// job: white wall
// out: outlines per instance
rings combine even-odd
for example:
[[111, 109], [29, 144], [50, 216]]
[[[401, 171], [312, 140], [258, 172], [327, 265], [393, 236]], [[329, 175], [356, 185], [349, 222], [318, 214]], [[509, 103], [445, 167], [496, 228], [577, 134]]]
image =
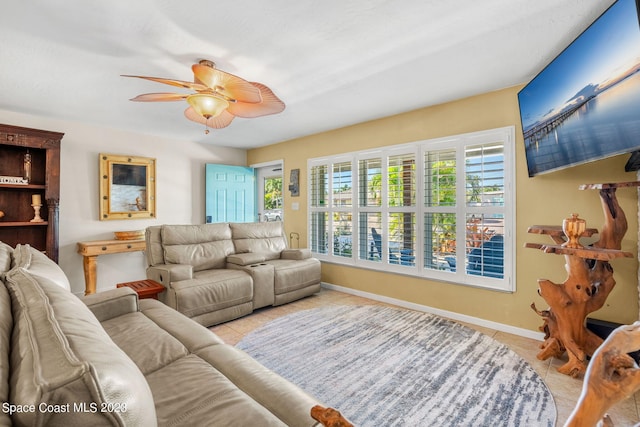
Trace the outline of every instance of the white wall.
[[[93, 126], [82, 123], [43, 118], [0, 110], [0, 123], [60, 132], [65, 133], [61, 146], [61, 171], [59, 263], [69, 279], [74, 293], [80, 294], [84, 292], [84, 278], [82, 264], [82, 256], [77, 253], [77, 242], [82, 241], [113, 239], [113, 231], [140, 230], [150, 225], [168, 223], [177, 224], [204, 223], [204, 172], [206, 162], [236, 165], [246, 165], [246, 151], [181, 140], [174, 140]], [[121, 220], [99, 221], [99, 153], [152, 157], [156, 159], [157, 191], [157, 218], [152, 220]], [[98, 256], [98, 291], [114, 288], [117, 283], [136, 280], [145, 278], [146, 261], [142, 252]]]

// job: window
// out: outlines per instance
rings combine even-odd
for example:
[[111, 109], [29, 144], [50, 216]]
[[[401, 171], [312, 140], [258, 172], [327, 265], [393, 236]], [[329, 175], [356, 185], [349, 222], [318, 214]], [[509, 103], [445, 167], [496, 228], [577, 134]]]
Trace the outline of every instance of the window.
[[262, 201], [263, 211], [263, 221], [282, 221], [283, 217], [282, 194], [283, 179], [281, 175], [277, 176], [264, 177], [262, 183], [262, 193], [264, 197]]
[[509, 291], [513, 291], [513, 249], [514, 199], [512, 186], [507, 184], [513, 181], [513, 151], [514, 127], [510, 127], [388, 147], [379, 150], [349, 153], [334, 157], [309, 160], [309, 226], [310, 246], [315, 255], [324, 261], [395, 272], [451, 282]]

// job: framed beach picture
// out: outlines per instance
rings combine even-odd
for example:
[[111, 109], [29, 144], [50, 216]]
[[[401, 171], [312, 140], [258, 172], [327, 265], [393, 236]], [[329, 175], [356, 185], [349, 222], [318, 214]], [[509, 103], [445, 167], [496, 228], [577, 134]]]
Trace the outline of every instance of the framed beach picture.
[[154, 218], [156, 214], [156, 204], [155, 159], [151, 158], [108, 154], [100, 154], [100, 220]]

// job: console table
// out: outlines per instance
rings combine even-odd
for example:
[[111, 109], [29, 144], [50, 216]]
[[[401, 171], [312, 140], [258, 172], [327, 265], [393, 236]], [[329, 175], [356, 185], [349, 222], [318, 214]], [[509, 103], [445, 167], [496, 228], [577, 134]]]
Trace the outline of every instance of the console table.
[[146, 247], [145, 239], [139, 240], [105, 240], [81, 242], [77, 243], [78, 248], [77, 252], [83, 256], [83, 266], [85, 278], [85, 295], [96, 293], [97, 273], [97, 258], [99, 255], [120, 253], [140, 251], [145, 251]]

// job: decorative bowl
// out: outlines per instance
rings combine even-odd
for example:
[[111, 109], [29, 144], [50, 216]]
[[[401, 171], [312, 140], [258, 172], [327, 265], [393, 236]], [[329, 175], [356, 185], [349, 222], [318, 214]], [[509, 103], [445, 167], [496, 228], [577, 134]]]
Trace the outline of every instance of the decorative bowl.
[[114, 232], [115, 238], [117, 240], [139, 240], [144, 239], [145, 235], [145, 231], [143, 230], [136, 230], [132, 231], [118, 231]]

